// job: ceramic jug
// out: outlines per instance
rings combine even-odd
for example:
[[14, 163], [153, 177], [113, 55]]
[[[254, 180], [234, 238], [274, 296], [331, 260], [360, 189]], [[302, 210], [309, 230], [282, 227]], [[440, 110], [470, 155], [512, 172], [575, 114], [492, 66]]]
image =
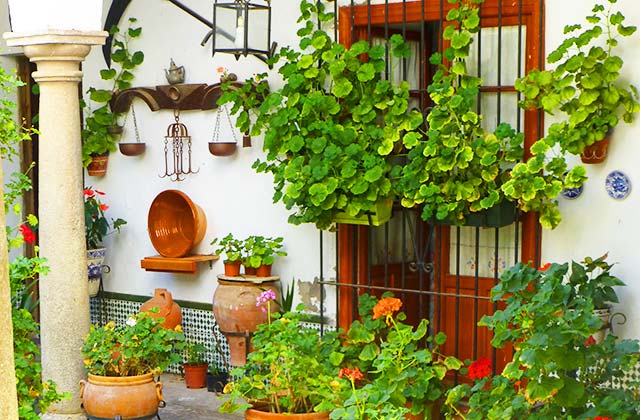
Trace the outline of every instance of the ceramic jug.
[[181, 309], [179, 305], [173, 301], [172, 294], [167, 289], [161, 288], [156, 288], [153, 297], [142, 304], [140, 308], [140, 312], [147, 312], [154, 308], [158, 308], [159, 312], [151, 312], [152, 316], [164, 318], [164, 322], [161, 324], [164, 328], [173, 329], [182, 322], [182, 318]]
[[171, 85], [176, 84], [183, 83], [185, 79], [185, 70], [184, 66], [177, 66], [171, 58], [169, 69], [165, 69], [165, 73], [167, 80]]

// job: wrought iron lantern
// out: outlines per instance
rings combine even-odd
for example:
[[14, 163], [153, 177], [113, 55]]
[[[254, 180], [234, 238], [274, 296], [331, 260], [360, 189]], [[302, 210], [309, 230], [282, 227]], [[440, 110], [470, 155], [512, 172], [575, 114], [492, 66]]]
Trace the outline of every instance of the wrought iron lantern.
[[215, 0], [213, 11], [213, 53], [227, 53], [235, 55], [236, 59], [242, 56], [253, 55], [265, 62], [274, 55], [276, 44], [271, 42], [271, 0]]

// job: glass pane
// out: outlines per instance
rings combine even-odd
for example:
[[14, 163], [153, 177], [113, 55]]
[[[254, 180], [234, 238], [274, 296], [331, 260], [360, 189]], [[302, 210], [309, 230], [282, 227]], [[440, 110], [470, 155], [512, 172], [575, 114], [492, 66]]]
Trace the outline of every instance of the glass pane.
[[[498, 123], [508, 123], [519, 131], [522, 131], [524, 112], [518, 108], [518, 93], [514, 92], [502, 92], [500, 95], [500, 104], [498, 109], [498, 94], [494, 92], [483, 92], [481, 95], [481, 113], [483, 116], [482, 127], [486, 130], [491, 132], [497, 127]], [[520, 112], [520, 119], [516, 118]], [[517, 125], [519, 121], [520, 126]]]
[[[518, 26], [504, 26], [500, 32], [497, 27], [483, 27], [481, 30], [481, 42], [480, 46], [481, 52], [480, 57], [481, 72], [480, 76], [483, 80], [483, 85], [488, 86], [513, 86], [518, 76], [518, 59], [517, 55], [520, 50], [520, 71], [524, 72], [524, 59], [526, 26], [522, 26], [521, 35]], [[476, 33], [471, 49], [467, 64], [469, 74], [478, 75], [478, 36]], [[501, 76], [500, 83], [498, 83], [498, 74], [497, 70], [499, 56], [501, 65]], [[518, 40], [521, 36], [521, 46], [519, 50], [518, 46]], [[500, 49], [501, 54], [497, 54]], [[501, 43], [498, 42], [501, 37]]]

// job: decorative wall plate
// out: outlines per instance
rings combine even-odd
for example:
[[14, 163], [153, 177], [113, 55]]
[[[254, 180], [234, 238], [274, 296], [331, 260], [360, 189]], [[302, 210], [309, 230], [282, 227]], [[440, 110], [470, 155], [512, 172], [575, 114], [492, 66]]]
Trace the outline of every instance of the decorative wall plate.
[[583, 186], [581, 186], [577, 188], [568, 188], [561, 190], [561, 194], [565, 199], [572, 200], [577, 198], [582, 194], [583, 190]]
[[607, 175], [605, 182], [605, 187], [608, 194], [614, 199], [621, 200], [625, 198], [629, 195], [631, 188], [631, 184], [629, 179], [627, 175], [620, 171], [615, 170]]

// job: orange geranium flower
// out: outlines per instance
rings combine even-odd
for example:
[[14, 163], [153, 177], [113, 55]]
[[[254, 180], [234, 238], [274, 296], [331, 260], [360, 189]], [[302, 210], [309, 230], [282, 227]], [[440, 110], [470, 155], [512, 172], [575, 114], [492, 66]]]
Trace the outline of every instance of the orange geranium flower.
[[400, 310], [402, 306], [402, 301], [397, 298], [388, 297], [382, 299], [377, 303], [373, 309], [373, 319], [378, 319], [378, 318], [393, 314], [395, 312]]

